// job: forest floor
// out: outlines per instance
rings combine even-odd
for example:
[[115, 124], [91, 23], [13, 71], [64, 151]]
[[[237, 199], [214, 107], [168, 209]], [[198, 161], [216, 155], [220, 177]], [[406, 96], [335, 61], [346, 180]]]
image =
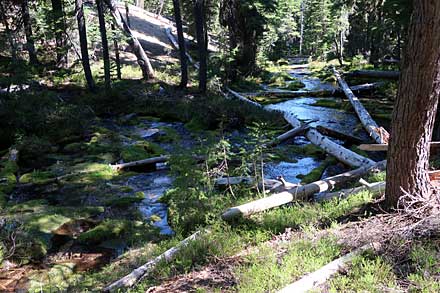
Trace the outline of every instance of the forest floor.
[[[0, 261], [0, 291], [52, 292], [57, 291], [83, 292], [98, 291], [170, 248], [197, 230], [209, 231], [180, 251], [174, 261], [161, 263], [129, 292], [274, 292], [366, 243], [377, 242], [381, 245], [360, 255], [346, 268], [315, 291], [320, 292], [438, 292], [440, 288], [440, 245], [437, 232], [408, 234], [406, 229], [412, 222], [399, 213], [387, 213], [380, 208], [381, 196], [365, 192], [320, 203], [312, 201], [297, 202], [227, 223], [219, 217], [226, 209], [265, 196], [258, 185], [237, 185], [222, 189], [214, 185], [218, 176], [250, 176], [261, 180], [259, 165], [292, 168], [298, 165], [303, 169], [291, 176], [296, 182], [307, 183], [348, 168], [333, 161], [329, 167], [327, 154], [298, 136], [274, 148], [262, 149], [262, 145], [290, 128], [280, 116], [224, 97], [213, 90], [203, 97], [192, 87], [186, 93], [176, 90], [179, 69], [163, 30], [166, 20], [152, 18], [147, 24], [143, 22], [144, 13], [133, 10], [132, 25], [151, 50], [152, 56], [158, 59], [157, 82], [140, 82], [140, 70], [131, 64], [123, 65], [123, 80], [115, 81], [110, 92], [89, 93], [83, 89], [84, 81], [77, 73], [49, 76], [37, 74], [29, 79], [51, 79], [51, 85], [7, 96], [0, 114], [9, 125], [1, 129], [0, 166]], [[254, 89], [264, 82], [282, 88], [294, 81], [285, 72], [286, 67], [273, 65], [265, 75], [236, 84], [235, 89]], [[392, 108], [388, 100], [397, 86], [392, 83], [367, 97], [359, 97], [386, 123]], [[113, 170], [109, 165], [165, 155], [172, 156], [166, 164], [122, 171]], [[306, 109], [337, 108], [352, 112], [343, 99], [325, 98]], [[314, 76], [332, 81], [325, 64], [315, 65]], [[370, 183], [385, 180], [383, 171], [363, 178]], [[101, 66], [95, 63], [93, 71], [102, 87]], [[18, 161], [10, 156], [18, 150]], [[359, 185], [353, 182], [344, 187]]]

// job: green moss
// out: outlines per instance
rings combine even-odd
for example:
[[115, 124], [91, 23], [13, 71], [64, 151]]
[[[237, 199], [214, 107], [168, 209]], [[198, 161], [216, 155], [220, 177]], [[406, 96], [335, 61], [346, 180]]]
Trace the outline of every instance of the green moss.
[[135, 161], [158, 156], [162, 154], [164, 152], [162, 148], [156, 144], [155, 144], [151, 142], [144, 141], [140, 141], [136, 143], [136, 144], [124, 147], [121, 152], [121, 156], [125, 162]]
[[302, 82], [298, 80], [296, 80], [288, 83], [287, 84], [284, 88], [289, 90], [296, 91], [305, 87], [305, 84]]
[[78, 242], [89, 244], [97, 244], [103, 242], [103, 241], [120, 237], [125, 231], [129, 229], [129, 225], [128, 221], [124, 220], [105, 220], [97, 226], [90, 230], [81, 234], [78, 238]]
[[366, 181], [370, 183], [379, 182], [385, 181], [386, 177], [386, 173], [385, 171], [381, 171], [383, 172], [371, 173], [367, 176]]
[[30, 279], [28, 292], [34, 293], [41, 292], [61, 292], [68, 291], [69, 285], [80, 280], [80, 275], [75, 273], [75, 263], [63, 263], [61, 264], [57, 264], [51, 267], [49, 271], [45, 271], [32, 274], [29, 278]]
[[119, 207], [126, 207], [130, 206], [135, 203], [141, 202], [145, 198], [145, 194], [142, 192], [137, 192], [132, 196], [120, 197], [108, 200], [104, 203], [108, 206]]
[[87, 147], [87, 145], [83, 143], [75, 142], [76, 143], [71, 143], [65, 146], [63, 150], [68, 153], [77, 153], [82, 151], [86, 149]]
[[321, 177], [327, 167], [332, 165], [336, 163], [337, 161], [334, 157], [329, 157], [322, 163], [317, 167], [315, 168], [309, 173], [305, 175], [299, 175], [296, 177], [302, 179], [300, 183], [306, 184], [314, 182], [320, 180]]
[[52, 178], [56, 175], [49, 171], [44, 171], [34, 170], [33, 172], [24, 174], [19, 178], [19, 182], [23, 184], [24, 183], [30, 183], [43, 184], [48, 181], [47, 180]]
[[290, 151], [291, 152], [297, 154], [303, 155], [309, 157], [313, 157], [322, 158], [326, 155], [325, 151], [318, 147], [312, 144], [308, 144], [304, 145], [291, 145], [288, 147]]
[[352, 151], [366, 158], [369, 158], [369, 156], [368, 152], [364, 151], [359, 149], [358, 146], [353, 145], [350, 149]]
[[320, 99], [313, 103], [312, 106], [323, 107], [329, 108], [340, 109], [342, 108], [342, 104], [340, 101], [333, 99], [325, 98], [327, 99]]
[[[0, 210], [1, 210], [6, 207], [7, 201], [8, 201], [8, 197], [5, 193], [1, 192], [0, 193]], [[0, 263], [1, 265], [1, 261]]]
[[107, 164], [98, 163], [90, 162], [86, 162], [78, 164], [71, 168], [72, 173], [77, 173], [77, 175], [68, 178], [68, 182], [84, 183], [88, 183], [95, 182], [99, 180], [108, 180], [112, 179], [119, 174], [114, 170]]
[[164, 143], [178, 142], [180, 139], [181, 138], [179, 134], [174, 128], [167, 126], [161, 126], [160, 129], [166, 133], [164, 135], [160, 135], [156, 140], [156, 141]]

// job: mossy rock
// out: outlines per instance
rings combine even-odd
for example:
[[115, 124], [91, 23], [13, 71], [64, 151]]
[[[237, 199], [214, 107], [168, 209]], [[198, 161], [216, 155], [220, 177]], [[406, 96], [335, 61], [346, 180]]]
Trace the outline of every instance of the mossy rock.
[[94, 182], [101, 180], [111, 180], [119, 174], [114, 170], [107, 164], [98, 163], [94, 162], [86, 162], [79, 164], [75, 165], [72, 169], [72, 173], [79, 173], [75, 176], [69, 177], [69, 182], [83, 183], [87, 183]]
[[130, 225], [128, 221], [124, 220], [105, 220], [97, 226], [90, 230], [79, 235], [78, 240], [80, 243], [91, 244], [98, 244], [104, 241], [117, 238], [123, 235], [123, 233], [129, 229]]
[[288, 147], [291, 152], [309, 157], [322, 158], [326, 157], [326, 152], [319, 147], [316, 146], [312, 144], [307, 144], [305, 145], [292, 145]]
[[136, 192], [133, 196], [119, 197], [107, 200], [105, 203], [105, 205], [109, 206], [123, 208], [121, 207], [126, 207], [130, 206], [135, 203], [138, 203], [145, 199], [145, 194], [142, 192]]
[[291, 82], [290, 82], [284, 87], [287, 89], [292, 91], [296, 91], [305, 87], [305, 84], [303, 82], [296, 80]]
[[140, 141], [136, 143], [136, 144], [124, 147], [121, 152], [121, 156], [125, 162], [135, 161], [158, 156], [164, 153], [163, 149], [158, 145], [151, 142], [144, 141]]

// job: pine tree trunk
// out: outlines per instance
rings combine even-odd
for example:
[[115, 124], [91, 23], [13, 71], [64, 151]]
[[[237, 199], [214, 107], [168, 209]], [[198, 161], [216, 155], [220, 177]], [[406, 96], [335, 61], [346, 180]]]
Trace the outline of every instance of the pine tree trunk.
[[104, 68], [105, 86], [106, 90], [109, 90], [111, 86], [110, 67], [110, 61], [108, 44], [106, 28], [105, 23], [105, 18], [103, 4], [102, 0], [96, 0], [97, 9], [98, 13], [99, 25], [100, 32], [102, 44], [102, 52], [103, 54]]
[[25, 32], [26, 38], [26, 45], [29, 55], [29, 59], [30, 63], [34, 66], [38, 64], [38, 61], [35, 47], [34, 42], [32, 30], [32, 26], [30, 16], [28, 4], [28, 0], [23, 0], [22, 5], [22, 12], [23, 24]]
[[204, 0], [195, 0], [194, 12], [196, 27], [197, 42], [198, 46], [200, 67], [199, 70], [199, 90], [203, 93], [205, 93], [207, 88], [207, 55], [205, 35], [205, 26], [204, 21], [205, 23], [204, 12]]
[[174, 14], [176, 24], [178, 40], [179, 51], [180, 55], [181, 73], [181, 78], [180, 87], [182, 88], [186, 88], [188, 81], [188, 69], [186, 53], [185, 42], [183, 31], [181, 13], [180, 5], [180, 1], [178, 0], [173, 0], [173, 4]]
[[[115, 59], [116, 67], [117, 79], [120, 80], [122, 79], [121, 70], [120, 55], [119, 50], [119, 46], [118, 41], [116, 36], [115, 35], [113, 41], [115, 53]], [[113, 33], [115, 32], [115, 27], [113, 23], [111, 26]]]
[[388, 154], [386, 197], [386, 202], [389, 207], [395, 207], [404, 190], [409, 193], [426, 197], [430, 197], [430, 181], [427, 173], [429, 162], [430, 150], [429, 146], [431, 139], [440, 90], [440, 0], [420, 0], [414, 2], [414, 10], [410, 26], [408, 43], [404, 59], [396, 104], [393, 113], [391, 139]]
[[76, 0], [75, 4], [75, 8], [79, 34], [80, 44], [82, 58], [82, 63], [86, 80], [88, 87], [92, 92], [95, 88], [95, 85], [91, 71], [90, 66], [88, 51], [87, 42], [87, 38], [86, 27], [83, 9], [83, 0]]
[[57, 65], [64, 68], [67, 64], [67, 52], [65, 34], [66, 36], [66, 25], [64, 15], [63, 4], [63, 0], [51, 0], [53, 17], [54, 17], [54, 26], [56, 43]]

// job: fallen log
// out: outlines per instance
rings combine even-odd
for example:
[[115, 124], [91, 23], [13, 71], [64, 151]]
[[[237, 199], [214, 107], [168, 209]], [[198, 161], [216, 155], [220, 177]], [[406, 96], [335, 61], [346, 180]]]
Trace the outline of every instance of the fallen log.
[[[356, 167], [373, 165], [375, 162], [356, 153], [334, 142], [321, 134], [314, 128], [310, 128], [310, 129], [306, 131], [305, 135], [314, 145], [318, 146], [328, 153], [332, 155], [340, 161], [350, 166]], [[295, 128], [301, 127], [301, 123], [296, 117], [289, 113], [284, 113], [284, 118]]]
[[118, 164], [110, 165], [111, 168], [118, 171], [132, 167], [142, 166], [155, 164], [158, 163], [163, 163], [168, 161], [170, 157], [168, 156], [161, 156], [159, 157], [155, 157], [141, 160], [137, 161], [130, 162]]
[[[359, 147], [360, 150], [369, 151], [387, 151], [388, 149], [388, 144], [361, 144]], [[430, 145], [431, 150], [438, 149], [440, 148], [440, 142], [431, 142]]]
[[204, 234], [200, 231], [198, 231], [193, 234], [181, 242], [176, 246], [169, 249], [162, 254], [131, 272], [131, 273], [120, 279], [114, 282], [108, 286], [103, 289], [104, 292], [115, 291], [118, 289], [123, 288], [131, 287], [138, 281], [147, 274], [153, 271], [156, 266], [162, 261], [169, 262], [173, 260], [177, 255], [179, 251], [193, 241], [201, 237]]
[[354, 170], [308, 184], [301, 186], [290, 188], [283, 192], [235, 207], [229, 209], [221, 215], [224, 220], [229, 220], [241, 216], [247, 216], [286, 204], [297, 200], [309, 198], [311, 195], [333, 189], [334, 187], [361, 177], [370, 172], [378, 170], [385, 170], [386, 165], [386, 161], [382, 161], [372, 165], [364, 166]]
[[112, 15], [114, 23], [119, 27], [128, 38], [128, 42], [133, 51], [137, 58], [137, 61], [142, 71], [144, 78], [149, 79], [154, 78], [154, 70], [147, 55], [144, 50], [139, 41], [133, 33], [130, 28], [130, 27], [120, 11], [115, 0], [104, 0], [109, 9]]
[[387, 79], [393, 79], [398, 80], [400, 75], [400, 71], [388, 71], [368, 70], [356, 70], [348, 73], [345, 75], [352, 77], [361, 77]]
[[305, 131], [310, 128], [310, 124], [314, 122], [316, 122], [316, 120], [314, 120], [303, 124], [299, 127], [292, 129], [285, 133], [280, 135], [266, 145], [266, 147], [272, 147], [279, 144], [284, 141], [288, 139], [292, 138], [298, 135], [299, 135]]
[[[334, 89], [332, 90], [321, 90], [309, 91], [301, 90], [297, 91], [283, 90], [271, 90], [259, 92], [249, 93], [242, 93], [243, 96], [251, 97], [264, 96], [290, 97], [294, 98], [296, 97], [311, 96], [316, 97], [333, 96], [338, 95], [342, 95], [345, 93], [339, 89]], [[360, 93], [366, 91], [370, 91], [377, 88], [384, 84], [381, 82], [376, 83], [369, 83], [350, 87], [353, 92]]]
[[375, 194], [380, 193], [385, 191], [386, 183], [384, 182], [376, 182], [378, 183], [373, 183], [368, 186], [365, 185], [358, 187], [346, 189], [334, 192], [330, 192], [320, 193], [315, 196], [315, 201], [319, 201], [318, 202], [330, 200], [334, 198], [345, 198], [363, 191], [368, 191], [373, 194]]
[[379, 127], [359, 100], [353, 93], [345, 81], [341, 77], [338, 71], [334, 67], [333, 70], [334, 74], [341, 88], [349, 100], [358, 116], [362, 124], [367, 131], [370, 136], [379, 144], [387, 143], [389, 139], [389, 134], [386, 130], [381, 127]]
[[331, 262], [316, 271], [305, 276], [299, 280], [285, 287], [277, 292], [282, 293], [289, 293], [293, 292], [297, 293], [304, 292], [308, 292], [322, 285], [335, 274], [347, 267], [347, 266], [354, 258], [362, 253], [367, 250], [371, 249], [375, 249], [380, 245], [377, 243], [373, 243], [371, 244], [367, 244]]
[[[167, 35], [168, 39], [169, 39], [173, 46], [176, 50], [179, 50], [179, 46], [177, 41], [173, 35], [170, 28], [166, 28], [165, 31]], [[187, 52], [185, 52], [187, 59], [196, 69], [199, 69], [199, 64], [193, 60], [189, 53]]]
[[321, 133], [321, 134], [332, 137], [338, 139], [346, 141], [352, 144], [359, 144], [363, 142], [361, 138], [353, 136], [349, 134], [345, 133], [320, 125], [315, 128]]
[[256, 107], [262, 108], [262, 105], [256, 102], [250, 100], [238, 93], [239, 92], [234, 91], [228, 87], [224, 88], [233, 96], [238, 99], [246, 103], [251, 104]]

